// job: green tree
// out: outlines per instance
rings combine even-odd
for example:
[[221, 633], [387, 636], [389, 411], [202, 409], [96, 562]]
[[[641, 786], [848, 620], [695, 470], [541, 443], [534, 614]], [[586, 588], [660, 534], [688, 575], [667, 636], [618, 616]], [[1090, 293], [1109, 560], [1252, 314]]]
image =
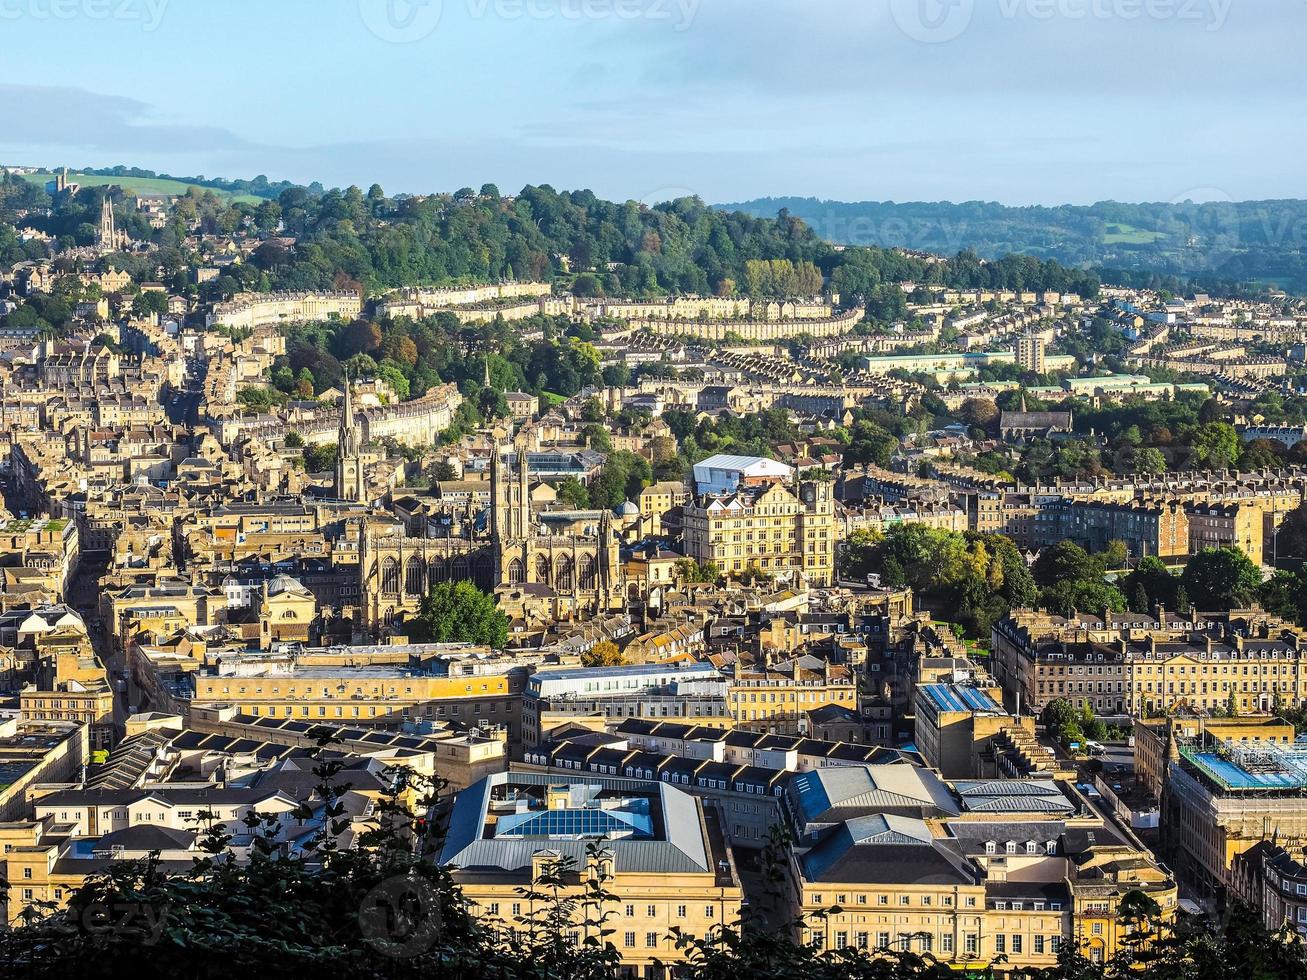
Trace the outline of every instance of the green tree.
[[555, 491], [559, 502], [576, 510], [582, 510], [590, 507], [590, 499], [588, 489], [574, 477], [568, 476], [555, 485]]
[[1190, 559], [1181, 577], [1181, 581], [1187, 595], [1199, 610], [1216, 611], [1248, 607], [1257, 597], [1262, 585], [1262, 576], [1259, 567], [1237, 548], [1204, 549]]
[[414, 634], [429, 642], [463, 642], [489, 646], [496, 649], [503, 648], [507, 644], [509, 622], [505, 613], [496, 606], [494, 598], [481, 591], [468, 580], [437, 583], [422, 600], [418, 615], [412, 622]]
[[1102, 580], [1103, 568], [1100, 562], [1075, 543], [1064, 540], [1041, 552], [1032, 568], [1033, 576], [1038, 584], [1045, 587], [1052, 587], [1071, 582]]
[[1178, 609], [1177, 594], [1180, 587], [1180, 579], [1170, 571], [1157, 556], [1147, 556], [1141, 560], [1138, 566], [1122, 581], [1123, 591], [1132, 598], [1137, 606], [1136, 612], [1149, 612], [1158, 604], [1173, 610]]
[[1292, 622], [1302, 624], [1307, 621], [1307, 584], [1301, 571], [1297, 572], [1279, 570], [1261, 585], [1259, 591], [1259, 603], [1269, 612]]
[[1042, 601], [1048, 608], [1065, 616], [1071, 615], [1073, 611], [1081, 611], [1101, 615], [1107, 611], [1124, 612], [1127, 607], [1125, 596], [1115, 587], [1104, 582], [1080, 579], [1061, 582], [1043, 591]]
[[437, 460], [428, 467], [428, 478], [434, 482], [444, 482], [456, 480], [458, 476], [457, 470], [453, 464], [446, 460]]

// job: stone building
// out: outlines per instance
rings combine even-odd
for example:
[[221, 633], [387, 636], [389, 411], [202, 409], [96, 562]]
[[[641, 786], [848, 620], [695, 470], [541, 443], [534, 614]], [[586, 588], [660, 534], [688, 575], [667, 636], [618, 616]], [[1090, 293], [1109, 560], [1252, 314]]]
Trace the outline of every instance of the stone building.
[[527, 451], [518, 449], [511, 465], [497, 446], [491, 461], [491, 505], [484, 527], [474, 521], [460, 537], [412, 537], [400, 521], [370, 521], [364, 534], [360, 567], [365, 626], [375, 632], [391, 628], [418, 611], [423, 596], [438, 582], [469, 580], [485, 591], [504, 590], [522, 594], [522, 603], [558, 619], [586, 618], [621, 606], [623, 594], [619, 544], [612, 516], [606, 511], [535, 511], [532, 506], [530, 466]]

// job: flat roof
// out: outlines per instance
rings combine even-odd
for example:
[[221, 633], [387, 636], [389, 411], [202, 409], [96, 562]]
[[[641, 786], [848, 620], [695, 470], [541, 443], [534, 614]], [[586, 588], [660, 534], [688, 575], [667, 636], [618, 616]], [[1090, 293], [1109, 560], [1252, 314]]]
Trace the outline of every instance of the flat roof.
[[930, 684], [925, 686], [926, 693], [941, 711], [984, 711], [1002, 713], [1002, 709], [987, 692], [978, 688], [960, 685]]

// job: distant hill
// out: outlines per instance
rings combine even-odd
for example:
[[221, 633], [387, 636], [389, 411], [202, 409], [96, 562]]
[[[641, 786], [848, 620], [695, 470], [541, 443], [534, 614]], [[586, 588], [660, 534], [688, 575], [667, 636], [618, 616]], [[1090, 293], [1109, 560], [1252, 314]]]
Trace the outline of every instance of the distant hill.
[[[68, 181], [84, 187], [111, 185], [116, 185], [143, 195], [183, 195], [193, 188], [198, 192], [211, 191], [218, 197], [255, 204], [263, 199], [251, 194], [237, 194], [229, 191], [186, 182], [171, 178], [153, 178], [118, 176], [107, 176], [69, 171]], [[41, 187], [54, 178], [54, 174], [44, 173], [21, 175], [28, 181]]]
[[[305, 189], [288, 181], [273, 182], [263, 175], [250, 179], [232, 179], [200, 177], [176, 177], [141, 168], [121, 166], [90, 168], [78, 171], [68, 170], [69, 181], [85, 187], [117, 185], [141, 194], [182, 195], [193, 189], [197, 191], [210, 191], [222, 199], [245, 203], [257, 203], [264, 200], [276, 200], [283, 191], [290, 189]], [[27, 181], [42, 187], [56, 175], [54, 170], [42, 170], [41, 172], [21, 174]], [[315, 193], [322, 193], [323, 187], [316, 183], [306, 189]]]
[[820, 236], [834, 243], [906, 248], [952, 255], [967, 248], [988, 259], [1016, 252], [1072, 265], [1116, 271], [1106, 279], [1136, 280], [1161, 275], [1199, 283], [1229, 283], [1276, 287], [1307, 294], [1307, 200], [1204, 203], [1098, 203], [1090, 206], [1012, 207], [990, 202], [844, 202], [802, 198], [769, 198], [715, 206], [770, 218], [783, 209], [812, 226]]

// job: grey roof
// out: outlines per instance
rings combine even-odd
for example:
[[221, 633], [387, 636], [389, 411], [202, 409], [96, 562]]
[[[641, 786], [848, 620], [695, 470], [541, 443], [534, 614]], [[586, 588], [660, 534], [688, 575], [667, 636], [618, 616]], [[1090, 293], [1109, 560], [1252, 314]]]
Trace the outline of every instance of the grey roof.
[[1045, 845], [1050, 841], [1058, 841], [1065, 829], [1065, 822], [1060, 819], [1053, 819], [1033, 821], [996, 821], [987, 819], [982, 821], [959, 820], [948, 822], [948, 828], [955, 838], [964, 854], [979, 854], [985, 852], [985, 844], [991, 841], [997, 844], [1005, 844], [1010, 841], [1022, 845], [1028, 842]]
[[838, 822], [863, 813], [894, 811], [911, 814], [956, 815], [959, 811], [947, 788], [934, 772], [912, 766], [911, 765], [839, 766], [805, 772], [792, 777], [788, 788], [798, 819], [804, 823], [825, 823]]
[[1075, 806], [1052, 780], [987, 780], [954, 782], [954, 787], [964, 810], [971, 812], [995, 812], [1018, 813], [1026, 812], [1069, 813], [1075, 811]]
[[502, 873], [525, 870], [529, 873], [534, 854], [547, 850], [584, 864], [587, 840], [486, 838], [485, 833], [493, 789], [503, 786], [591, 785], [622, 792], [648, 794], [655, 817], [656, 840], [615, 839], [605, 842], [605, 848], [613, 852], [615, 871], [641, 873], [709, 873], [713, 871], [701, 824], [698, 801], [686, 793], [662, 783], [587, 775], [577, 780], [550, 774], [516, 772], [492, 774], [457, 795], [440, 863], [468, 872], [483, 870]]

